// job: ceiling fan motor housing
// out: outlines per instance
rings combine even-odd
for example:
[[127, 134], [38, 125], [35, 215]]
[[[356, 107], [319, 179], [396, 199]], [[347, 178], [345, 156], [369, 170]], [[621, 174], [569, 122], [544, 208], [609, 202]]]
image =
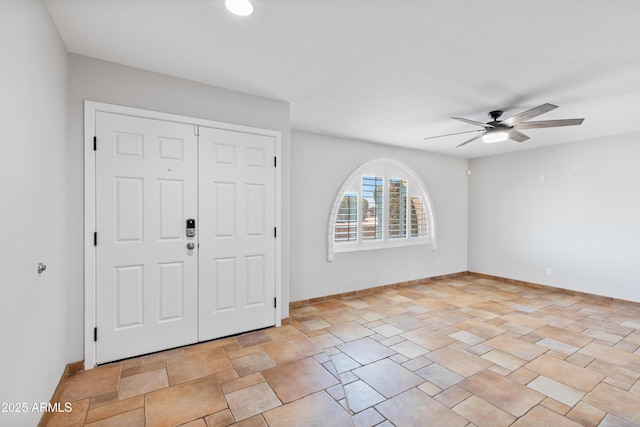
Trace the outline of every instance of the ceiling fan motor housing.
[[487, 114], [494, 120], [492, 121], [497, 121], [501, 116], [503, 113], [503, 111], [501, 110], [494, 110], [492, 111], [491, 111]]

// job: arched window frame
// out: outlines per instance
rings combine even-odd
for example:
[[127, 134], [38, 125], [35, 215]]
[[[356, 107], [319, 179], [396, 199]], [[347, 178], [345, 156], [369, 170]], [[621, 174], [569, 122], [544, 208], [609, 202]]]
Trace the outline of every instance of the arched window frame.
[[[345, 180], [339, 189], [332, 204], [327, 227], [327, 260], [332, 262], [335, 253], [395, 247], [430, 244], [433, 250], [437, 250], [436, 227], [436, 220], [432, 201], [426, 187], [418, 175], [407, 165], [397, 160], [386, 158], [381, 158], [365, 162], [354, 170]], [[426, 236], [418, 237], [411, 237], [409, 232], [406, 237], [396, 238], [390, 238], [388, 224], [389, 179], [407, 179], [408, 185], [408, 198], [417, 196], [421, 197], [427, 221], [427, 231]], [[383, 177], [382, 238], [373, 240], [362, 240], [362, 176]], [[357, 240], [335, 242], [335, 227], [338, 213], [343, 197], [347, 194], [358, 194], [357, 213]]]

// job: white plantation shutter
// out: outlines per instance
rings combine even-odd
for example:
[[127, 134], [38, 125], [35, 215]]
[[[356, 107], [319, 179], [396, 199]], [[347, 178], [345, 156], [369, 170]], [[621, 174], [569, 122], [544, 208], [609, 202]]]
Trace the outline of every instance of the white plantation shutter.
[[331, 212], [327, 242], [328, 260], [332, 260], [335, 252], [343, 252], [422, 244], [430, 244], [436, 249], [435, 218], [432, 203], [426, 188], [414, 171], [402, 163], [391, 159], [376, 159], [361, 165], [345, 180], [334, 200]]

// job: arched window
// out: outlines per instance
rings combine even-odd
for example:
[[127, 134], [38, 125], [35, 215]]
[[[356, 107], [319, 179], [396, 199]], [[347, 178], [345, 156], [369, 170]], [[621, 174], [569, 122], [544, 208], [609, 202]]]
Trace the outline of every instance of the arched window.
[[328, 228], [328, 261], [333, 260], [334, 253], [421, 244], [431, 244], [435, 251], [436, 246], [435, 217], [431, 200], [425, 186], [415, 172], [401, 162], [384, 158], [366, 162], [353, 171], [340, 187], [332, 206]]

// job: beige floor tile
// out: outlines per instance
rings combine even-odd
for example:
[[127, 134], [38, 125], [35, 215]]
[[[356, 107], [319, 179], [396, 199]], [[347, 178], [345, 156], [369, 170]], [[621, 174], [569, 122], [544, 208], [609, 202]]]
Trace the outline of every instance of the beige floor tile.
[[590, 343], [580, 350], [579, 352], [610, 363], [616, 365], [638, 372], [640, 372], [640, 355], [637, 355], [596, 343]]
[[229, 409], [225, 409], [205, 417], [204, 419], [206, 423], [207, 427], [226, 427], [234, 423], [235, 421]]
[[379, 412], [372, 408], [371, 408], [354, 415], [353, 420], [354, 427], [367, 427], [376, 426], [386, 420], [381, 416]]
[[147, 427], [175, 426], [219, 411], [227, 408], [226, 400], [214, 376], [209, 376], [159, 390], [150, 393], [145, 396], [145, 414]]
[[549, 350], [546, 348], [529, 343], [521, 339], [515, 338], [505, 334], [504, 334], [486, 341], [484, 344], [495, 348], [519, 358], [530, 361], [534, 359]]
[[554, 380], [543, 375], [541, 375], [526, 385], [526, 386], [554, 399], [570, 407], [572, 407], [580, 401], [584, 397], [585, 393], [568, 386], [567, 385]]
[[513, 424], [512, 427], [540, 427], [544, 426], [563, 427], [579, 427], [581, 425], [545, 407], [541, 406], [537, 406], [528, 413]]
[[231, 349], [225, 348], [225, 352], [228, 358], [231, 360], [248, 355], [257, 353], [262, 351], [262, 347], [258, 344], [245, 347], [241, 347], [237, 349]]
[[363, 365], [388, 357], [396, 353], [389, 348], [367, 337], [359, 339], [336, 346], [339, 349], [357, 362]]
[[585, 368], [580, 367], [565, 361], [545, 355], [540, 356], [524, 366], [528, 369], [556, 380], [567, 385], [584, 392], [589, 392], [599, 383], [604, 379], [604, 376]]
[[70, 376], [67, 380], [60, 396], [60, 402], [71, 402], [116, 391], [119, 387], [121, 368], [121, 364], [101, 366], [87, 371], [81, 371]]
[[499, 327], [474, 319], [470, 319], [460, 323], [455, 326], [462, 330], [464, 330], [486, 339], [489, 339], [502, 334], [506, 331]]
[[347, 355], [341, 352], [338, 353], [331, 356], [331, 360], [337, 373], [341, 373], [355, 369], [361, 366], [360, 364], [351, 358]]
[[302, 334], [300, 334], [262, 344], [262, 347], [274, 362], [278, 365], [305, 358], [323, 352], [311, 340]]
[[520, 368], [505, 376], [521, 384], [525, 385], [540, 375], [538, 373], [525, 368]]
[[113, 416], [121, 413], [131, 411], [131, 410], [144, 407], [144, 396], [140, 395], [129, 399], [120, 401], [93, 409], [88, 410], [85, 423], [89, 423]]
[[588, 337], [566, 329], [548, 325], [546, 325], [536, 330], [536, 334], [562, 342], [577, 347], [582, 347], [593, 341], [593, 337]]
[[425, 367], [417, 370], [414, 372], [442, 389], [446, 389], [458, 383], [464, 379], [464, 377], [444, 367], [437, 363], [433, 363]]
[[262, 372], [262, 375], [283, 403], [288, 403], [337, 384], [340, 382], [314, 359], [310, 357], [270, 369]]
[[461, 330], [454, 333], [448, 335], [448, 336], [466, 344], [473, 346], [479, 344], [485, 340], [484, 338], [463, 330]]
[[294, 327], [289, 325], [284, 325], [280, 327], [274, 327], [266, 329], [264, 332], [272, 338], [272, 340], [277, 340], [291, 336], [300, 334], [301, 332]]
[[277, 407], [282, 404], [268, 384], [263, 382], [225, 395], [230, 409], [236, 421], [240, 421], [251, 417]]
[[546, 397], [540, 404], [562, 415], [566, 415], [569, 411], [571, 407], [549, 397]]
[[424, 381], [421, 377], [396, 363], [388, 359], [384, 359], [354, 370], [353, 373], [385, 397], [389, 398], [418, 385]]
[[461, 382], [459, 386], [516, 417], [520, 417], [526, 413], [544, 399], [544, 395], [528, 388], [516, 382], [490, 371], [483, 371]]
[[507, 322], [513, 322], [527, 327], [533, 329], [537, 329], [544, 326], [548, 323], [546, 320], [537, 318], [532, 316], [525, 315], [521, 313], [514, 312], [514, 313], [505, 314], [499, 317]]
[[479, 427], [493, 427], [508, 426], [512, 424], [516, 418], [485, 401], [476, 396], [472, 396], [452, 408], [457, 413]]
[[368, 385], [362, 381], [355, 381], [355, 382], [345, 385], [344, 388], [349, 406], [350, 409], [355, 413], [361, 412], [365, 409], [373, 406], [385, 400], [385, 398]]
[[374, 332], [383, 336], [387, 338], [403, 333], [405, 331], [396, 327], [385, 323], [385, 324], [375, 327], [371, 328]]
[[617, 416], [625, 419], [633, 423], [640, 424], [640, 411], [638, 410], [640, 400], [637, 394], [630, 392], [624, 391], [616, 387], [606, 384], [599, 384], [594, 390], [585, 397], [584, 402], [585, 403]]
[[[435, 396], [433, 397], [441, 403], [449, 408], [452, 408], [461, 402], [467, 399], [472, 396], [469, 392], [455, 385], [443, 391]], [[422, 391], [426, 391], [425, 390], [419, 387]], [[427, 394], [432, 395], [428, 391]]]
[[452, 371], [464, 377], [468, 377], [491, 366], [492, 363], [478, 356], [469, 353], [453, 346], [447, 346], [431, 352], [426, 356], [431, 360]]
[[504, 352], [500, 350], [492, 350], [480, 356], [483, 358], [493, 363], [503, 367], [509, 370], [514, 371], [528, 362], [524, 360]]
[[237, 374], [241, 377], [247, 376], [276, 366], [276, 363], [271, 359], [267, 353], [260, 351], [262, 352], [255, 353], [231, 360], [231, 363]]
[[326, 333], [321, 335], [310, 338], [313, 343], [321, 349], [325, 349], [329, 347], [333, 347], [343, 343], [343, 341], [339, 339], [330, 333]]
[[180, 427], [207, 427], [206, 423], [203, 418], [195, 420], [192, 421], [181, 425]]
[[384, 319], [385, 323], [399, 329], [403, 331], [407, 331], [419, 328], [425, 325], [424, 323], [418, 319], [408, 315], [403, 314], [401, 315], [397, 315]]
[[234, 427], [267, 427], [267, 425], [262, 415], [257, 415], [255, 416], [250, 418], [233, 424]]
[[137, 426], [141, 427], [145, 425], [145, 413], [143, 408], [139, 408], [116, 415], [112, 417], [103, 419], [92, 423], [86, 424], [86, 427], [116, 427], [129, 426], [133, 427]]
[[145, 372], [130, 376], [120, 379], [119, 399], [124, 400], [136, 396], [145, 394], [149, 392], [169, 386], [168, 378], [166, 369], [157, 369], [157, 370]]
[[319, 392], [282, 406], [271, 410], [263, 414], [264, 418], [270, 427], [314, 426], [319, 425], [330, 427], [345, 427], [352, 426], [352, 422], [351, 418], [344, 409], [325, 392]]
[[[71, 412], [54, 412], [50, 414], [46, 427], [80, 427], [84, 426], [86, 416], [89, 405], [89, 399], [86, 399], [78, 401], [72, 402]], [[64, 407], [63, 403], [62, 407]]]
[[399, 395], [380, 404], [375, 407], [383, 416], [397, 426], [431, 426], [448, 427], [465, 426], [468, 424], [467, 420], [454, 412], [442, 404], [416, 388], [411, 389]]
[[226, 382], [220, 383], [222, 391], [226, 394], [234, 392], [242, 389], [248, 387], [252, 386], [265, 381], [263, 376], [259, 373], [254, 373], [244, 377], [236, 378]]
[[430, 351], [429, 350], [411, 341], [406, 340], [394, 345], [388, 347], [392, 350], [410, 359], [414, 359]]
[[588, 370], [598, 373], [608, 378], [612, 378], [616, 380], [622, 381], [629, 385], [635, 383], [640, 377], [640, 372], [625, 368], [612, 363], [597, 359], [594, 359], [587, 367]]
[[335, 325], [326, 330], [344, 342], [352, 341], [358, 339], [371, 335], [375, 333], [369, 329], [358, 324], [353, 322], [349, 322], [341, 324]]
[[514, 311], [514, 309], [508, 306], [498, 302], [490, 301], [483, 301], [479, 303], [472, 306], [475, 308], [499, 315], [503, 315]]
[[172, 357], [167, 360], [167, 371], [170, 385], [174, 385], [200, 378], [216, 374], [233, 368], [222, 347], [200, 347], [177, 357]]
[[455, 342], [455, 340], [445, 335], [433, 331], [427, 327], [424, 327], [401, 334], [402, 337], [430, 350], [435, 350]]
[[[149, 363], [142, 363], [138, 364], [125, 368], [125, 362], [123, 362], [122, 367], [121, 378], [123, 378], [134, 375], [155, 370], [160, 369], [166, 368], [166, 360], [157, 360]], [[144, 361], [144, 359], [135, 358], [130, 360], [137, 360]]]
[[537, 345], [548, 348], [549, 349], [561, 353], [566, 356], [570, 355], [578, 351], [580, 348], [549, 338], [544, 338], [534, 343]]
[[243, 347], [248, 347], [272, 341], [272, 339], [266, 332], [262, 331], [256, 331], [258, 332], [253, 332], [235, 337], [236, 341]]

